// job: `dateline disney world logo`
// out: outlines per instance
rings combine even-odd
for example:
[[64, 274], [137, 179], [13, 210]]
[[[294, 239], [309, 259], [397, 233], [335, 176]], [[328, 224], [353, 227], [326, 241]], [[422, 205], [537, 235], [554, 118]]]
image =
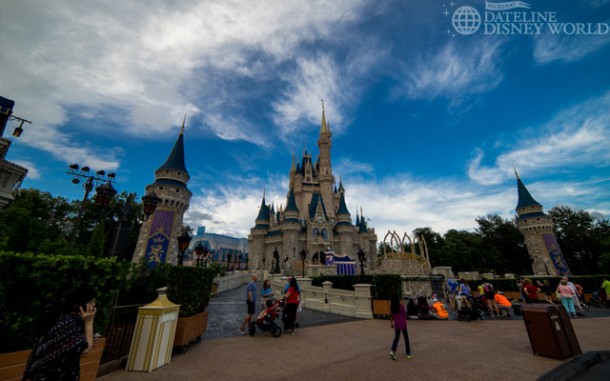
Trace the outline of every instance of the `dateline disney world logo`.
[[[474, 7], [467, 5], [457, 7], [453, 0], [448, 4], [443, 5], [443, 14], [450, 23], [454, 31], [462, 35], [472, 35], [476, 33], [481, 33], [487, 35], [539, 35], [545, 33], [550, 33], [556, 35], [606, 35], [610, 33], [610, 27], [607, 23], [568, 22], [560, 20], [555, 11], [533, 11], [530, 4], [522, 1], [496, 2], [485, 1], [485, 8], [482, 13]], [[446, 34], [455, 35], [449, 27]]]

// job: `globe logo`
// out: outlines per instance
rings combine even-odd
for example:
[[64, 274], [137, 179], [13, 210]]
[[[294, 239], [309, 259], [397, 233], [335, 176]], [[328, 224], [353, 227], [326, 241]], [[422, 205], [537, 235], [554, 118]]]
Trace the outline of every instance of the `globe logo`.
[[452, 17], [452, 24], [454, 29], [459, 33], [463, 35], [469, 35], [473, 34], [479, 30], [481, 23], [481, 17], [478, 11], [472, 7], [468, 6], [462, 6], [455, 11]]

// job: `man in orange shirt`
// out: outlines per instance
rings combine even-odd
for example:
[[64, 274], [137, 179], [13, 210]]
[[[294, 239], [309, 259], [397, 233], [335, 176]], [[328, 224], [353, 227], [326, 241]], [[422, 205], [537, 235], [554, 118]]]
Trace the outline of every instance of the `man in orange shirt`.
[[435, 318], [441, 320], [448, 320], [448, 313], [443, 304], [435, 298], [434, 297], [432, 306], [430, 308], [430, 315]]
[[501, 292], [498, 292], [494, 295], [494, 299], [499, 309], [506, 312], [507, 316], [510, 316], [510, 309], [512, 308], [512, 304]]

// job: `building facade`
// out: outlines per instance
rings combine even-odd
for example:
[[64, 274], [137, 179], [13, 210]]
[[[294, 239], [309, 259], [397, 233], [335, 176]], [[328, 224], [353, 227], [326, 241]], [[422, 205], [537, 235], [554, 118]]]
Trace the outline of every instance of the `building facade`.
[[12, 114], [15, 102], [9, 99], [0, 96], [0, 209], [6, 207], [14, 198], [13, 193], [18, 190], [27, 174], [28, 170], [21, 166], [7, 160], [6, 159], [11, 143], [11, 141], [3, 137], [6, 125]]
[[331, 163], [332, 135], [322, 107], [322, 117], [318, 141], [319, 155], [315, 163], [311, 155], [305, 151], [299, 164], [293, 160], [289, 176], [289, 185], [285, 206], [279, 205], [277, 211], [274, 205], [267, 205], [264, 194], [258, 215], [248, 237], [248, 250], [251, 268], [257, 270], [277, 271], [280, 267], [285, 271], [291, 272], [302, 267], [301, 255], [306, 255], [306, 263], [323, 264], [325, 260], [325, 253], [331, 251], [341, 256], [346, 255], [357, 262], [360, 250], [365, 253], [367, 266], [373, 269], [375, 265], [377, 237], [373, 228], [369, 228], [366, 220], [362, 213], [356, 217], [356, 223], [352, 224], [352, 218], [345, 201], [345, 189], [341, 180], [337, 186]]
[[206, 259], [207, 262], [216, 262], [227, 266], [227, 269], [236, 269], [240, 270], [245, 269], [248, 265], [248, 242], [246, 238], [240, 238], [214, 233], [206, 232], [204, 226], [198, 228], [196, 234], [192, 239], [189, 246], [189, 252], [188, 261], [195, 261], [195, 247], [200, 244], [209, 251], [209, 255]]
[[192, 193], [186, 186], [190, 178], [185, 165], [184, 154], [184, 121], [180, 133], [167, 159], [155, 172], [155, 181], [146, 187], [146, 194], [155, 193], [161, 200], [154, 212], [142, 225], [133, 259], [134, 262], [144, 258], [151, 268], [158, 264], [167, 262], [177, 264], [179, 251], [177, 237], [182, 234], [183, 218], [185, 213], [189, 206]]
[[523, 234], [528, 252], [531, 259], [533, 271], [533, 275], [571, 275], [570, 271], [558, 244], [553, 230], [554, 224], [551, 217], [547, 215], [543, 212], [543, 206], [534, 199], [521, 180], [516, 172], [518, 192], [518, 204], [516, 208], [517, 214], [516, 223], [519, 230]]

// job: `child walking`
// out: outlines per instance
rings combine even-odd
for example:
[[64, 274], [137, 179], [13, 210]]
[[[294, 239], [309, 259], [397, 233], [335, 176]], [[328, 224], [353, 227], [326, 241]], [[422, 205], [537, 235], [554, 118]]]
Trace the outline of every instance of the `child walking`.
[[402, 332], [404, 338], [406, 350], [406, 359], [411, 359], [414, 357], [411, 353], [410, 345], [407, 328], [407, 313], [404, 305], [400, 303], [399, 296], [394, 294], [391, 300], [391, 304], [390, 308], [391, 312], [391, 327], [395, 330], [395, 335], [390, 354], [391, 360], [396, 360], [396, 351], [401, 332]]

